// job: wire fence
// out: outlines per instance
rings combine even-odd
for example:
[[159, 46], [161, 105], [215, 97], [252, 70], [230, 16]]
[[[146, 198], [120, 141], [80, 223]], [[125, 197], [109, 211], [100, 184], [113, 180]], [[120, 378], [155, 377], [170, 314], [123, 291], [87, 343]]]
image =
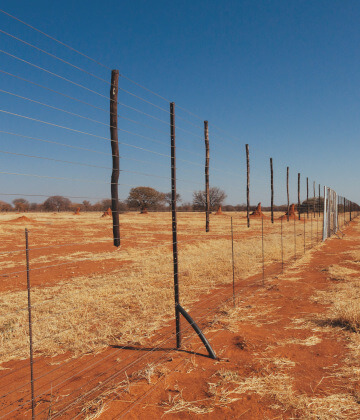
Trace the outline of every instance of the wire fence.
[[[113, 399], [161, 368], [174, 350], [183, 351], [182, 363], [198, 352], [207, 356], [203, 348], [192, 343], [199, 335], [212, 358], [211, 341], [217, 333], [209, 330], [219, 310], [225, 306], [241, 305], [239, 298], [246, 288], [263, 288], [268, 278], [282, 272], [323, 240], [324, 196], [316, 184], [310, 192], [308, 179], [291, 190], [291, 202], [286, 166], [282, 164], [282, 179], [272, 174], [277, 162], [271, 158], [269, 169], [253, 180], [249, 171], [258, 156], [250, 156], [247, 170], [245, 148], [236, 137], [120, 73], [116, 101], [112, 96], [111, 68], [34, 27], [1, 10], [3, 25], [0, 34], [3, 40], [0, 94], [1, 148], [0, 228], [2, 240], [0, 246], [0, 331], [1, 335], [0, 418], [74, 418], [87, 416], [92, 409], [91, 402], [99, 398]], [[227, 195], [234, 202], [240, 182], [250, 193], [266, 178], [271, 205], [265, 207], [242, 204], [222, 205]], [[337, 196], [337, 229], [331, 233], [342, 238], [346, 226], [359, 215], [359, 206], [343, 197]], [[122, 418], [167, 376], [163, 372], [156, 383], [116, 416]], [[119, 154], [112, 148], [116, 142]]]

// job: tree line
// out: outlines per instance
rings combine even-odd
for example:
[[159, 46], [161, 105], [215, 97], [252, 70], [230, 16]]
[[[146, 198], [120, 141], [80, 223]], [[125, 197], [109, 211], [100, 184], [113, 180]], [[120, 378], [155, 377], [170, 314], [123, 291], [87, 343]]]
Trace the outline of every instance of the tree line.
[[[95, 211], [106, 211], [111, 205], [111, 199], [103, 199], [93, 204], [87, 200], [80, 202], [72, 202], [69, 198], [62, 196], [56, 195], [48, 198], [42, 203], [31, 203], [24, 198], [17, 198], [13, 200], [11, 204], [0, 200], [0, 212], [7, 212], [11, 211], [22, 212], [52, 212], [75, 211], [79, 209], [84, 212]], [[167, 211], [171, 209], [172, 194], [160, 192], [153, 188], [144, 186], [140, 186], [131, 189], [127, 199], [123, 201], [119, 201], [119, 211], [122, 212], [134, 210]], [[210, 211], [216, 211], [221, 205], [224, 211], [246, 211], [246, 204], [228, 205], [223, 204], [227, 196], [225, 192], [216, 186], [209, 189]], [[178, 211], [205, 211], [206, 196], [205, 191], [199, 191], [194, 191], [192, 202], [184, 202], [178, 193], [176, 198]], [[320, 199], [316, 198], [307, 200], [303, 201], [299, 210], [301, 213], [306, 212], [308, 207], [310, 212], [315, 203], [316, 210], [322, 210], [323, 202], [322, 196]], [[287, 211], [287, 205], [274, 206], [274, 211]], [[263, 210], [268, 211], [271, 207], [263, 207]], [[251, 206], [251, 210], [254, 210], [256, 206]]]
[[[0, 212], [9, 212], [13, 211], [20, 212], [53, 212], [76, 211], [78, 208], [81, 211], [106, 211], [111, 205], [111, 199], [103, 199], [93, 204], [87, 200], [80, 202], [72, 202], [69, 198], [58, 195], [48, 197], [43, 203], [38, 203], [30, 202], [24, 198], [15, 198], [11, 204], [0, 200]], [[131, 189], [127, 199], [123, 201], [119, 201], [119, 209], [121, 212], [135, 210], [166, 211], [171, 208], [172, 195], [171, 192], [167, 193], [160, 192], [153, 188], [144, 186], [140, 186]], [[205, 191], [194, 191], [192, 202], [183, 202], [179, 193], [176, 197], [178, 210], [189, 211], [205, 209]], [[225, 192], [219, 188], [215, 187], [210, 188], [210, 206], [211, 210], [215, 210], [222, 205], [226, 197]]]

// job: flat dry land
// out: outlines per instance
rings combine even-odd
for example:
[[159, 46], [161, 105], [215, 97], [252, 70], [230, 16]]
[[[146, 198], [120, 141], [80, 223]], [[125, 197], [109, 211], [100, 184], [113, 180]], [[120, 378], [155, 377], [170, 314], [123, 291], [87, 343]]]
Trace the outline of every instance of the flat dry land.
[[[316, 217], [298, 221], [287, 221], [253, 220], [248, 230], [244, 214], [238, 213], [211, 217], [211, 232], [204, 233], [204, 214], [179, 214], [179, 273], [181, 302], [205, 331], [219, 358], [217, 362], [201, 355], [206, 353], [184, 320], [182, 353], [174, 351], [172, 248], [171, 216], [167, 213], [121, 215], [121, 248], [115, 248], [111, 241], [111, 219], [101, 218], [99, 213], [81, 214], [26, 214], [30, 221], [15, 220], [23, 215], [0, 215], [0, 321], [0, 353], [2, 373], [0, 380], [0, 414], [9, 418], [30, 416], [29, 351], [24, 227], [29, 229], [30, 273], [35, 360], [34, 367], [37, 418], [86, 418], [101, 417], [158, 418], [162, 416], [189, 418], [201, 415], [211, 418], [339, 418], [359, 418], [357, 373], [358, 306], [360, 239], [357, 221], [346, 227], [344, 239], [331, 239], [324, 245], [319, 244], [321, 220]], [[233, 216], [234, 257], [232, 251], [230, 216]], [[237, 307], [233, 308], [233, 266]], [[279, 275], [284, 261], [284, 273]]]

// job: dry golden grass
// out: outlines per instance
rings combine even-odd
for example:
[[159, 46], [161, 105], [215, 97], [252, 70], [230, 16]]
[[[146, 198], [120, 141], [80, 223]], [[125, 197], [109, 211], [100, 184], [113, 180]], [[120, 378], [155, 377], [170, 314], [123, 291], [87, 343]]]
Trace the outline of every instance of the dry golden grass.
[[262, 398], [266, 397], [272, 401], [270, 407], [276, 410], [290, 413], [297, 418], [317, 420], [325, 420], [359, 418], [360, 413], [359, 402], [356, 395], [344, 394], [334, 394], [317, 397], [296, 394], [293, 389], [293, 379], [287, 370], [292, 367], [293, 363], [282, 363], [278, 363], [278, 373], [268, 372], [265, 367], [261, 376], [242, 376], [235, 371], [222, 369], [213, 376], [214, 380], [208, 383], [208, 398], [203, 400], [189, 401], [183, 398], [183, 393], [181, 392], [173, 397], [169, 395], [169, 400], [161, 404], [165, 409], [164, 414], [186, 412], [200, 414], [212, 413], [216, 407], [224, 407], [232, 404], [249, 394], [257, 394]]
[[[34, 346], [37, 355], [43, 354], [51, 356], [69, 351], [76, 355], [98, 350], [112, 344], [144, 343], [156, 330], [173, 317], [173, 289], [171, 219], [170, 213], [151, 213], [145, 216], [133, 213], [121, 215], [122, 248], [109, 250], [86, 248], [99, 240], [111, 242], [112, 229], [110, 220], [101, 219], [99, 213], [91, 213], [78, 216], [62, 213], [56, 215], [41, 213], [27, 215], [39, 223], [30, 225], [30, 248], [78, 242], [85, 244], [67, 251], [56, 247], [35, 252], [30, 251], [32, 265], [51, 265], [69, 262], [94, 261], [106, 267], [107, 261], [128, 261], [132, 263], [110, 269], [104, 274], [90, 273], [86, 276], [76, 276], [76, 267], [72, 278], [50, 286], [32, 288]], [[232, 266], [230, 218], [226, 216], [211, 216], [211, 233], [204, 232], [204, 214], [180, 213], [178, 217], [179, 233], [179, 263], [180, 295], [183, 306], [189, 310], [201, 294], [208, 293], [218, 286], [232, 283]], [[8, 360], [28, 357], [27, 294], [23, 291], [3, 292], [0, 296], [0, 361], [4, 362]], [[261, 220], [252, 220], [250, 230], [246, 226], [245, 213], [232, 213], [234, 224], [234, 259], [236, 279], [245, 279], [262, 271]], [[264, 223], [264, 253], [266, 267], [281, 260], [280, 221], [272, 224], [268, 218]], [[0, 223], [1, 251], [23, 248], [24, 225]], [[284, 262], [291, 261], [294, 253], [294, 224], [284, 221], [283, 226], [283, 246]], [[3, 273], [25, 269], [24, 256], [15, 258], [13, 254], [0, 255], [0, 265]], [[298, 258], [302, 255], [303, 225], [295, 223]], [[0, 221], [12, 220], [20, 215], [0, 215]], [[311, 238], [308, 231], [305, 238], [307, 246], [311, 246]], [[38, 271], [31, 271], [32, 278], [36, 278]], [[51, 266], [47, 275], [51, 277]]]

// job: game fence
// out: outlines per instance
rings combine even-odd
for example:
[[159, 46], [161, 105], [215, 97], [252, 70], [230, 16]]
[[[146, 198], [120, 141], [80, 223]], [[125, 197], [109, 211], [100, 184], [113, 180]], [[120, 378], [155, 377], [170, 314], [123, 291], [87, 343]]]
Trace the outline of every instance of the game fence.
[[[182, 364], [195, 353], [216, 359], [218, 350], [210, 345], [218, 332], [211, 329], [220, 311], [246, 304], [241, 294], [250, 288], [266, 287], [268, 279], [282, 272], [321, 241], [333, 235], [343, 235], [345, 226], [358, 216], [359, 206], [338, 195], [327, 186], [322, 195], [320, 185], [313, 184], [313, 191], [309, 191], [309, 180], [303, 181], [299, 172], [294, 182], [289, 166], [259, 153], [252, 154], [251, 144], [241, 145], [237, 138], [193, 113], [103, 64], [3, 11], [2, 50], [1, 116], [2, 200], [13, 201], [14, 209], [5, 201], [1, 203], [0, 285], [1, 289], [0, 324], [1, 337], [0, 418], [83, 418], [92, 414], [105, 400], [109, 402], [125, 394], [131, 399], [131, 388], [145, 380], [151, 384], [150, 389], [120, 409], [116, 418], [122, 418], [169, 374], [161, 368], [175, 349], [183, 353]], [[221, 206], [221, 196], [230, 186], [246, 197], [246, 204]], [[254, 206], [252, 196], [263, 185], [268, 185], [269, 207]]]

